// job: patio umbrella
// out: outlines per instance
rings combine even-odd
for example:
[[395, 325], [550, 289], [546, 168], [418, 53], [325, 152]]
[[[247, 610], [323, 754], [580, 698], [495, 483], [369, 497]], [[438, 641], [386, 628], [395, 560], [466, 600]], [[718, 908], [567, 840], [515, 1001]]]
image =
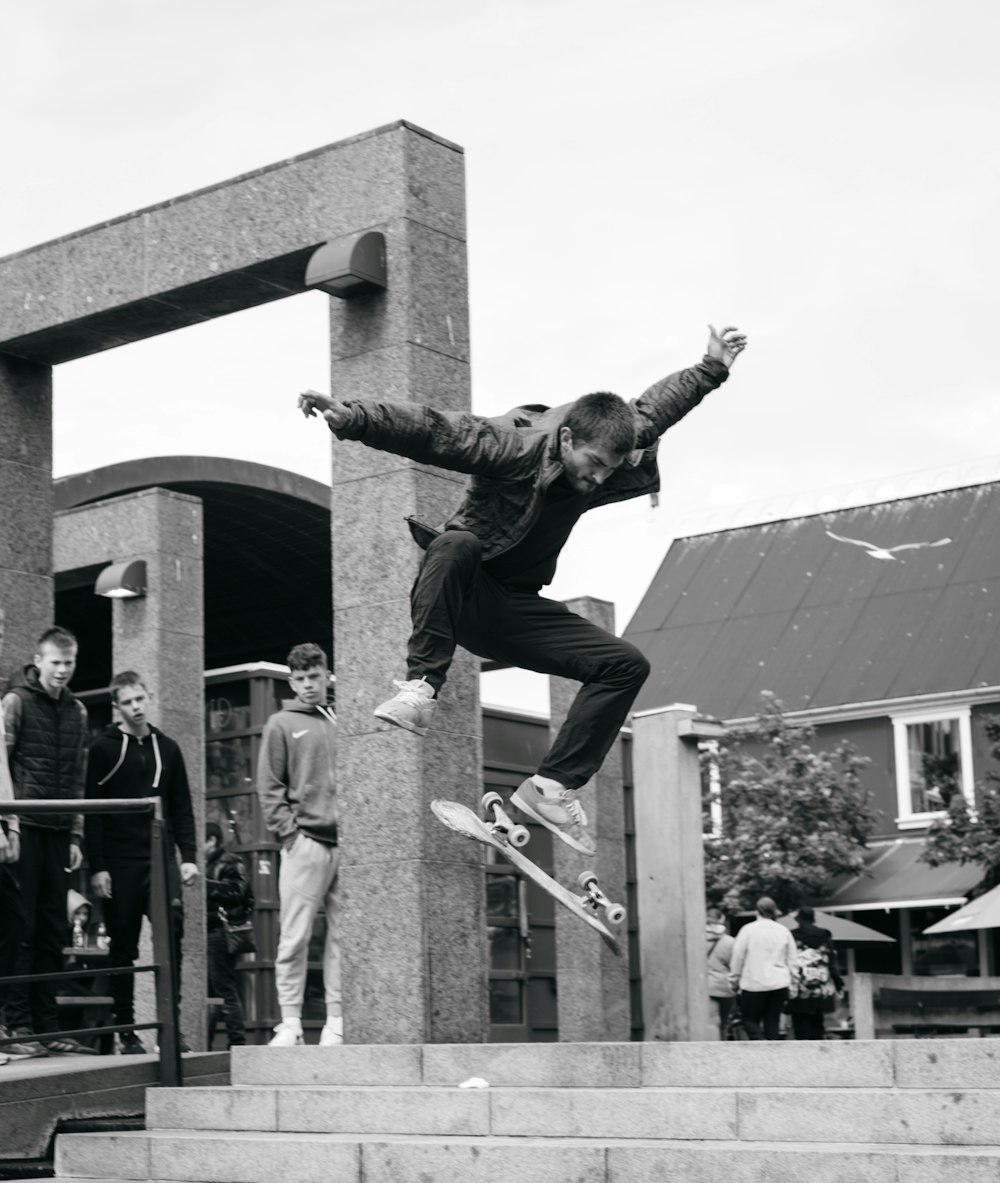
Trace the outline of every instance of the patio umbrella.
[[[815, 924], [831, 931], [833, 941], [848, 944], [888, 943], [896, 943], [895, 939], [881, 932], [847, 919], [816, 910], [815, 915]], [[798, 922], [793, 914], [780, 917], [778, 922], [790, 930], [798, 928]]]
[[923, 931], [924, 935], [941, 934], [979, 929], [1000, 928], [1000, 886], [997, 886], [971, 901]]

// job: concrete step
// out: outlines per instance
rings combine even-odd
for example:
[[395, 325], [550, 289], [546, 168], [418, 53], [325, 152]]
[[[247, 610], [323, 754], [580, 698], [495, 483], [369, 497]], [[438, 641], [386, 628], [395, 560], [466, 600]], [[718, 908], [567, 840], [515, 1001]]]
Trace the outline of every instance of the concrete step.
[[246, 1131], [269, 1132], [566, 1138], [649, 1138], [799, 1142], [815, 1140], [819, 1131], [829, 1141], [969, 1145], [991, 1145], [1000, 1132], [1000, 1089], [742, 1089], [714, 1088], [574, 1089], [492, 1088], [488, 1089], [311, 1087], [298, 1086], [281, 1088], [155, 1089], [147, 1095], [146, 1128], [158, 1130]]
[[476, 1076], [497, 1087], [628, 1088], [668, 1086], [694, 1088], [728, 1087], [925, 1088], [988, 1088], [1000, 1085], [1000, 1040], [977, 1039], [791, 1042], [699, 1043], [400, 1045], [347, 1045], [325, 1049], [309, 1046], [295, 1048], [245, 1047], [232, 1049], [231, 1082], [241, 1085], [452, 1086]]
[[111, 1183], [127, 1180], [205, 1180], [223, 1183], [271, 1183], [276, 1177], [302, 1183], [405, 1183], [417, 1179], [432, 1183], [509, 1183], [512, 1176], [520, 1183], [749, 1183], [920, 1183], [994, 1183], [1000, 1176], [1000, 1149], [821, 1143], [796, 1146], [774, 1143], [672, 1141], [572, 1140], [517, 1138], [361, 1138], [330, 1134], [188, 1133], [152, 1132], [122, 1137], [115, 1158], [109, 1161], [107, 1139], [72, 1134], [59, 1142], [56, 1160], [57, 1178], [84, 1178]]

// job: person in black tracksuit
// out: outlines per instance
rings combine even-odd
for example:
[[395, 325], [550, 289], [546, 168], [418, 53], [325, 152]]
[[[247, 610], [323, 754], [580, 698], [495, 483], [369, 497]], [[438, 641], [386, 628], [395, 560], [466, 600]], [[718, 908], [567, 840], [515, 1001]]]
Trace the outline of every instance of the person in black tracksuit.
[[[16, 800], [71, 800], [83, 797], [88, 712], [68, 688], [76, 665], [77, 643], [73, 635], [55, 625], [40, 636], [33, 663], [24, 668], [2, 700], [5, 745]], [[14, 960], [14, 975], [55, 973], [61, 970], [69, 873], [82, 865], [82, 815], [74, 813], [22, 815], [20, 819], [20, 848], [15, 870], [22, 910], [20, 939]], [[8, 987], [5, 1022], [19, 1042], [7, 1047], [12, 1054], [28, 1056], [75, 1053], [85, 1049], [74, 1038], [53, 1036], [59, 1027], [55, 984], [45, 981]]]
[[[149, 723], [146, 717], [150, 697], [140, 676], [129, 670], [114, 677], [109, 690], [120, 721], [109, 725], [90, 748], [86, 782], [87, 798], [114, 798], [161, 797], [171, 851], [175, 842], [181, 857], [180, 879], [186, 887], [198, 877], [196, 832], [189, 785], [183, 756], [177, 743]], [[111, 968], [131, 966], [137, 957], [143, 915], [150, 916], [151, 824], [150, 814], [88, 814], [85, 828], [93, 892], [101, 899], [111, 945]], [[134, 1023], [134, 977], [118, 974], [110, 979], [116, 1024]], [[169, 859], [170, 899], [173, 910], [178, 997], [180, 973], [180, 947], [183, 928], [183, 909], [174, 860]], [[121, 1051], [127, 1055], [146, 1051], [134, 1031], [121, 1035]], [[182, 1040], [182, 1050], [189, 1050]]]
[[244, 1015], [236, 971], [236, 956], [229, 953], [221, 908], [230, 924], [241, 924], [247, 919], [251, 901], [251, 894], [246, 869], [239, 856], [225, 848], [222, 828], [218, 823], [208, 822], [205, 831], [205, 872], [207, 945], [209, 992], [222, 998], [229, 1048], [246, 1044]]

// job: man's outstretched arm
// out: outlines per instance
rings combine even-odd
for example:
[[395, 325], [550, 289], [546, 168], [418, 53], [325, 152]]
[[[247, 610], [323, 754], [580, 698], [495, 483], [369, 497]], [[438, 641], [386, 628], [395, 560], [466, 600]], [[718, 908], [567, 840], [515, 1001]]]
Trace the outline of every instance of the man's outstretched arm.
[[502, 480], [516, 479], [527, 474], [531, 467], [530, 457], [517, 432], [493, 420], [465, 412], [447, 412], [419, 404], [401, 404], [362, 400], [341, 401], [308, 389], [298, 397], [298, 407], [307, 418], [319, 414], [338, 438], [356, 440], [370, 447], [454, 471]]
[[746, 346], [746, 336], [736, 327], [728, 326], [719, 331], [709, 324], [710, 334], [705, 356], [696, 366], [674, 373], [654, 384], [632, 403], [638, 419], [638, 445], [640, 449], [651, 446], [655, 440], [701, 402], [706, 395], [727, 380], [729, 369]]

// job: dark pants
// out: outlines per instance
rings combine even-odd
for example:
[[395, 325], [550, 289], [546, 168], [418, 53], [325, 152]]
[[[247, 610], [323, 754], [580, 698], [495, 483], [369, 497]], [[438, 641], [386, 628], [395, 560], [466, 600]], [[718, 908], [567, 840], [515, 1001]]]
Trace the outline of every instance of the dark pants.
[[502, 585], [483, 570], [481, 544], [471, 532], [447, 530], [428, 547], [411, 594], [413, 630], [408, 647], [408, 678], [425, 678], [437, 691], [443, 685], [457, 644], [477, 655], [510, 666], [579, 681], [583, 684], [538, 773], [572, 789], [581, 787], [601, 766], [650, 670], [648, 661], [635, 647], [567, 609], [562, 603]]
[[746, 1032], [751, 1040], [778, 1040], [780, 1036], [780, 1019], [784, 1005], [788, 997], [788, 988], [768, 991], [740, 991], [739, 1002]]
[[246, 1044], [243, 1009], [236, 972], [236, 958], [227, 951], [225, 932], [222, 928], [208, 930], [207, 936], [209, 994], [222, 998], [229, 1047]]
[[[24, 918], [20, 892], [16, 871], [17, 864], [0, 864], [0, 978], [14, 975], [18, 949], [23, 938]], [[5, 1004], [9, 987], [0, 984], [0, 1022], [4, 1022]]]
[[791, 1015], [792, 1025], [795, 1040], [823, 1040], [825, 1033], [825, 1017], [823, 1013], [797, 1013], [793, 1011]]
[[[14, 961], [14, 975], [56, 973], [63, 969], [62, 949], [68, 941], [67, 896], [69, 881], [70, 833], [66, 831], [27, 825], [22, 822], [20, 858], [16, 866], [23, 913], [22, 935]], [[6, 1006], [7, 1024], [12, 1029], [32, 1029], [38, 1034], [59, 1030], [56, 996], [60, 983], [31, 983], [9, 987]]]
[[[110, 941], [110, 968], [130, 967], [137, 960], [143, 916], [150, 917], [150, 894], [151, 866], [149, 862], [116, 862], [109, 859], [107, 869], [111, 877], [112, 896], [101, 903]], [[110, 978], [110, 992], [113, 1000], [116, 1024], [134, 1023], [134, 975], [116, 975]], [[180, 998], [181, 944], [183, 933], [183, 915], [178, 877], [172, 864], [168, 868], [170, 875], [170, 895], [175, 943], [175, 989], [179, 1003]]]
[[734, 996], [711, 996], [710, 1001], [715, 1007], [720, 1039], [725, 1041], [727, 1025], [736, 1001]]

